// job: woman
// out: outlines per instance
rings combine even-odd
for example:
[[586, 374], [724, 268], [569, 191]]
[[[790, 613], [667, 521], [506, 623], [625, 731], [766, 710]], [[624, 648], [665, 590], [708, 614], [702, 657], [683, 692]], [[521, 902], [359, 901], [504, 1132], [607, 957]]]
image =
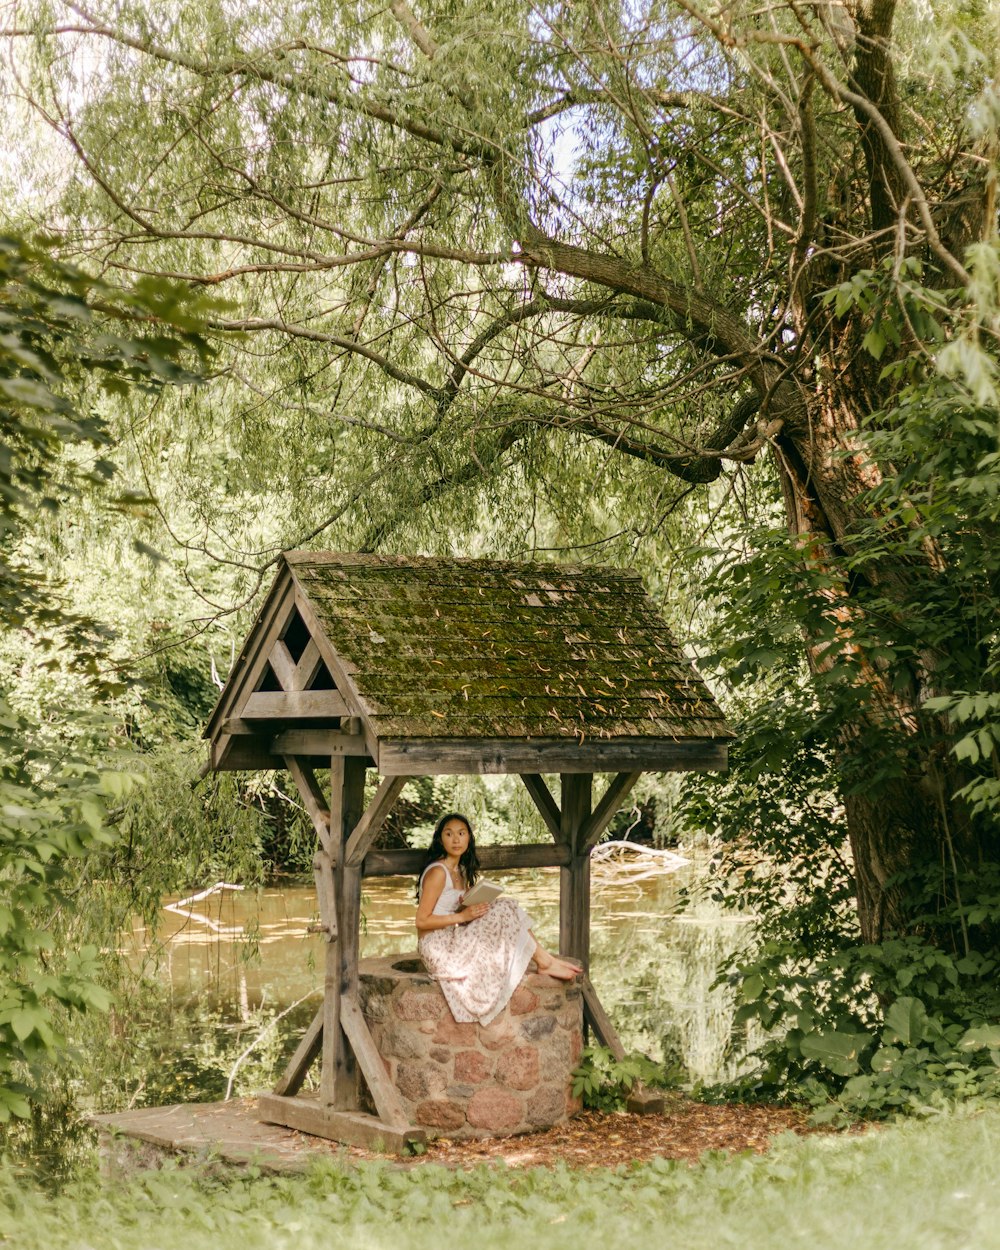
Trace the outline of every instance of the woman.
[[489, 1024], [505, 1007], [533, 958], [542, 974], [568, 981], [583, 971], [579, 965], [552, 955], [539, 945], [531, 931], [531, 920], [515, 901], [506, 898], [462, 908], [462, 898], [480, 874], [472, 827], [466, 816], [449, 812], [437, 824], [417, 886], [418, 906], [416, 916], [419, 950], [427, 970], [439, 983], [456, 1021]]

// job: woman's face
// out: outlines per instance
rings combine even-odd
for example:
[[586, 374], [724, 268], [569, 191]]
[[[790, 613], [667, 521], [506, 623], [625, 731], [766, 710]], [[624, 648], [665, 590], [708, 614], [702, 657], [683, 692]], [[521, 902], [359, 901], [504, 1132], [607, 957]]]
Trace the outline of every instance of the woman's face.
[[468, 849], [470, 838], [469, 829], [462, 820], [452, 819], [447, 822], [443, 828], [441, 834], [442, 845], [448, 855], [458, 858]]

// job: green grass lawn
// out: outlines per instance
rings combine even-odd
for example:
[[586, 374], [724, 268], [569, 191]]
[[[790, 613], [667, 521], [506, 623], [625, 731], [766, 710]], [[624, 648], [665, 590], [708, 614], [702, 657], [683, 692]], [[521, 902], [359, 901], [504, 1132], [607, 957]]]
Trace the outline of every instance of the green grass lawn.
[[1000, 1246], [1000, 1108], [893, 1125], [858, 1136], [782, 1137], [768, 1156], [706, 1157], [696, 1168], [665, 1161], [598, 1171], [488, 1169], [458, 1174], [430, 1164], [404, 1172], [382, 1164], [367, 1164], [349, 1172], [326, 1167], [292, 1179], [229, 1173], [214, 1176], [174, 1166], [112, 1186], [90, 1175], [72, 1182], [55, 1195], [45, 1193], [9, 1167], [0, 1171], [0, 1246], [28, 1250], [119, 1250], [217, 1250], [369, 1248], [384, 1250], [470, 1250], [541, 1246], [582, 1250], [589, 1238], [596, 1250], [634, 1250], [635, 1246], [759, 1250], [792, 1247], [833, 1247], [866, 1250], [985, 1250]]

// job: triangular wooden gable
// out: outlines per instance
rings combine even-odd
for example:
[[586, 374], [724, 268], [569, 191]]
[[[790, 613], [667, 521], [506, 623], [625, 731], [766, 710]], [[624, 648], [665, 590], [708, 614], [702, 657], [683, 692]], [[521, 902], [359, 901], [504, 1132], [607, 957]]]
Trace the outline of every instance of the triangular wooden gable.
[[320, 729], [344, 740], [345, 753], [367, 755], [357, 700], [329, 643], [285, 567], [257, 618], [205, 732], [211, 739], [211, 763], [214, 770], [267, 768], [279, 765], [285, 754], [307, 754], [302, 734]]

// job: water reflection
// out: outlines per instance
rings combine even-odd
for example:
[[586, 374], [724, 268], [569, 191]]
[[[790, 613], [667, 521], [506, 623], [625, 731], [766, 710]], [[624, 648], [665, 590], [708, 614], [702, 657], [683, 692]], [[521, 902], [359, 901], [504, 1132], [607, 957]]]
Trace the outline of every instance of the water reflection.
[[[732, 997], [725, 988], [711, 988], [718, 971], [748, 939], [748, 922], [703, 899], [684, 908], [685, 896], [704, 876], [703, 857], [635, 882], [611, 866], [594, 864], [592, 890], [592, 979], [628, 1050], [641, 1049], [655, 1057], [676, 1056], [692, 1079], [711, 1081], [735, 1076], [745, 1050], [745, 1039], [732, 1039]], [[132, 956], [136, 961], [149, 960], [177, 995], [203, 997], [244, 1012], [263, 1003], [280, 1008], [318, 992], [322, 984], [324, 941], [309, 928], [319, 919], [312, 885], [289, 883], [253, 890], [216, 892], [177, 911], [164, 910], [155, 936], [136, 920], [131, 937]], [[413, 878], [374, 879], [365, 883], [362, 956], [413, 950], [415, 946]], [[558, 946], [558, 869], [539, 869], [499, 877], [532, 915], [540, 942], [554, 949]]]

